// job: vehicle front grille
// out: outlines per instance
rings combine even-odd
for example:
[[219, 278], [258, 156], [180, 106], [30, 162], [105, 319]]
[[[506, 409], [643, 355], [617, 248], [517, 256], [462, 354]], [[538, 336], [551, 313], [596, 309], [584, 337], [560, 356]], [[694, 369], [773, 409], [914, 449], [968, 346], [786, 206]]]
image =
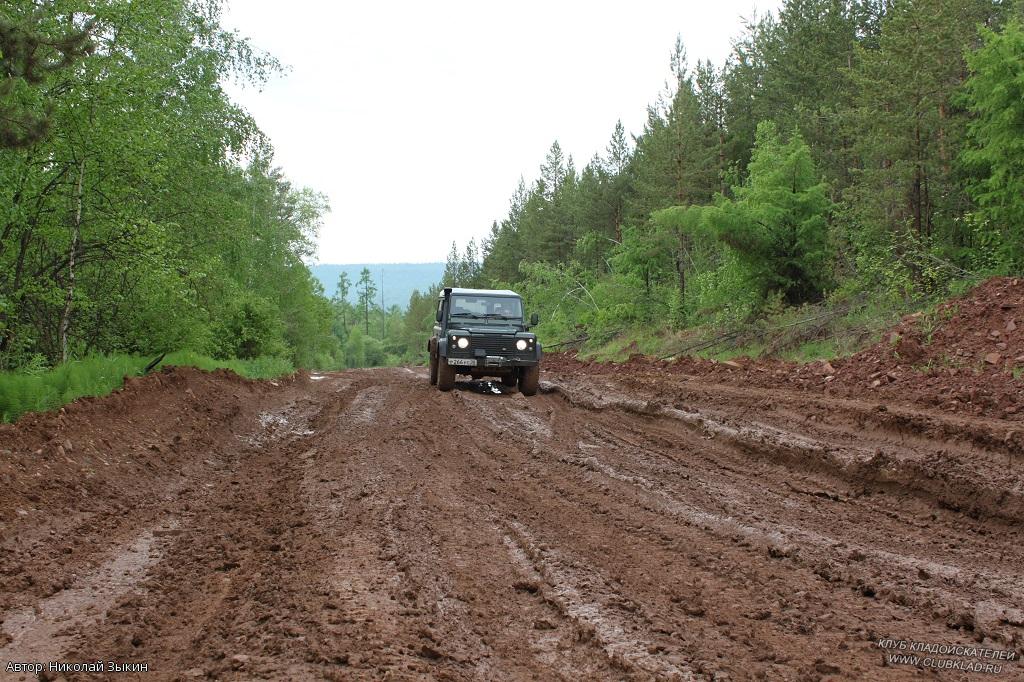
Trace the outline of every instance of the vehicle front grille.
[[472, 336], [470, 339], [470, 348], [466, 350], [478, 349], [484, 349], [488, 354], [501, 355], [516, 353], [515, 342], [515, 337], [511, 336]]
[[459, 349], [452, 344], [449, 345], [449, 354], [454, 356], [471, 357], [477, 355], [476, 351], [482, 350], [488, 355], [510, 356], [515, 355], [527, 355], [531, 351], [518, 351], [515, 346], [516, 338], [511, 335], [496, 336], [492, 335], [481, 336], [473, 335], [470, 339], [470, 346], [465, 349]]

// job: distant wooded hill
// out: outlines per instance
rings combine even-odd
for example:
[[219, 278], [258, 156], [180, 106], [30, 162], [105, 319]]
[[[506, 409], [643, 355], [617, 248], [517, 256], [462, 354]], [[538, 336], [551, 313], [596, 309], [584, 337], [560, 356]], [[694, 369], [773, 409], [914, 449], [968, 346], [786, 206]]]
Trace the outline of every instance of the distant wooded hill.
[[[372, 274], [374, 283], [378, 290], [378, 303], [381, 289], [383, 289], [385, 309], [397, 304], [402, 309], [407, 307], [413, 290], [425, 291], [431, 286], [439, 282], [445, 270], [445, 263], [432, 263], [347, 264], [320, 264], [311, 266], [312, 273], [322, 284], [328, 297], [332, 297], [336, 292], [338, 278], [342, 272], [347, 272], [352, 286], [348, 297], [351, 303], [356, 303], [356, 284], [364, 267], [369, 269]], [[383, 275], [383, 287], [381, 283]]]

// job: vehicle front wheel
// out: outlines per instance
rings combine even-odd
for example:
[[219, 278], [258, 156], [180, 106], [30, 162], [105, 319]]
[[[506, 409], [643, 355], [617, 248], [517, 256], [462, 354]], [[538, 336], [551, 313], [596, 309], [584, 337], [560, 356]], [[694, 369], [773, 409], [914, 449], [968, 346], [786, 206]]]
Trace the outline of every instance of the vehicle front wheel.
[[438, 370], [437, 385], [439, 390], [446, 392], [452, 390], [455, 384], [456, 374], [454, 367], [448, 365], [446, 359], [438, 357]]
[[431, 353], [429, 361], [429, 375], [430, 385], [436, 385], [438, 381], [438, 360], [435, 354]]
[[524, 367], [520, 370], [519, 387], [521, 393], [525, 396], [533, 396], [538, 392], [539, 383], [540, 365], [533, 365], [535, 366]]

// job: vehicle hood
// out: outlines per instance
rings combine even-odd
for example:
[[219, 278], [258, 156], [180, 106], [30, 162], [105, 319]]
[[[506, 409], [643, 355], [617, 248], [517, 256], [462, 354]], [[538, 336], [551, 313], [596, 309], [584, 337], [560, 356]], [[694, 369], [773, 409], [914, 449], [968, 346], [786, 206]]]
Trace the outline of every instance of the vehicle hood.
[[[458, 328], [472, 335], [513, 335], [523, 333], [521, 327], [500, 325], [463, 325]], [[448, 331], [451, 333], [452, 329]]]

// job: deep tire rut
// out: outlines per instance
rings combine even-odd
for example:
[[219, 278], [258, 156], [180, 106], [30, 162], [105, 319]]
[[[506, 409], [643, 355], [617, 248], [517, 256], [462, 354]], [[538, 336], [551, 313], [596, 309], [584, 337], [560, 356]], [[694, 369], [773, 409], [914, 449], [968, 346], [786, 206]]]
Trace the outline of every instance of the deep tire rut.
[[[0, 659], [145, 661], [151, 671], [137, 679], [754, 680], [1013, 679], [1023, 673], [1016, 661], [1004, 662], [1002, 676], [933, 672], [887, 662], [880, 638], [1022, 651], [1024, 631], [1019, 455], [997, 419], [973, 424], [953, 440], [957, 417], [779, 392], [773, 394], [670, 378], [548, 373], [536, 398], [461, 381], [447, 394], [429, 386], [425, 369], [354, 370], [276, 385], [231, 385], [209, 404], [188, 395], [168, 414], [175, 393], [145, 405], [145, 428], [122, 451], [75, 452], [109, 491], [106, 497], [81, 495], [72, 482], [45, 489], [30, 457], [22, 460], [0, 547]], [[89, 442], [85, 430], [102, 425], [99, 402], [87, 423], [65, 425], [49, 438]], [[132, 674], [71, 675], [65, 679], [133, 679]], [[0, 679], [36, 679], [0, 671]], [[986, 474], [1006, 463], [1001, 479]], [[131, 490], [125, 472], [139, 476]]]

